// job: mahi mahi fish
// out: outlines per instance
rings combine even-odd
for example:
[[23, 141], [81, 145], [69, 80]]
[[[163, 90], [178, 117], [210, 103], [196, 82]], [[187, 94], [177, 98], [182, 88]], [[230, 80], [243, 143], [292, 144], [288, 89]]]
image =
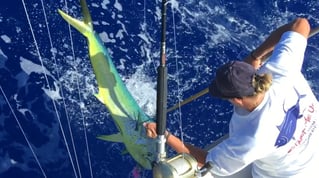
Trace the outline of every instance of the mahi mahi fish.
[[90, 13], [85, 0], [80, 1], [83, 17], [83, 21], [73, 18], [59, 9], [58, 12], [66, 21], [86, 37], [88, 42], [89, 56], [97, 82], [98, 88], [98, 93], [94, 95], [105, 105], [110, 113], [115, 124], [119, 131], [118, 133], [111, 135], [103, 135], [97, 138], [108, 141], [124, 143], [126, 150], [136, 161], [141, 166], [146, 169], [151, 169], [155, 157], [154, 155], [156, 147], [155, 139], [147, 138], [143, 124], [144, 122], [155, 121], [151, 118], [141, 109], [124, 84], [116, 69], [108, 52], [100, 38], [94, 30]]

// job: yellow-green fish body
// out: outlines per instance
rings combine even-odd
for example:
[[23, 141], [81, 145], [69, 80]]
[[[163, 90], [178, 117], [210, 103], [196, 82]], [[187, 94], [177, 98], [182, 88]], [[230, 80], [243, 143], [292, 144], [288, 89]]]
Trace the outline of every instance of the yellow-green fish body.
[[99, 138], [104, 140], [124, 143], [127, 150], [130, 154], [138, 163], [140, 165], [146, 169], [152, 169], [151, 165], [154, 160], [154, 156], [156, 144], [154, 139], [150, 139], [146, 137], [145, 130], [143, 126], [143, 122], [153, 121], [153, 119], [149, 117], [144, 113], [130, 93], [124, 84], [117, 71], [112, 61], [112, 60], [99, 36], [94, 32], [91, 17], [87, 6], [85, 0], [81, 0], [82, 13], [84, 17], [83, 21], [73, 18], [62, 11], [58, 10], [59, 14], [71, 25], [84, 35], [88, 41], [89, 54], [91, 63], [95, 74], [98, 86], [98, 94], [95, 95], [107, 108], [111, 115], [119, 131], [117, 134], [100, 136]]

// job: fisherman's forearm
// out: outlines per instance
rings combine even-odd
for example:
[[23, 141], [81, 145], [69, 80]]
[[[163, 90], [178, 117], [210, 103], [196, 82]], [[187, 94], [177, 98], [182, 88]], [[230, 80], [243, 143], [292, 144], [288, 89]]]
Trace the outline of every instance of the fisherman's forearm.
[[167, 144], [173, 148], [176, 152], [181, 153], [187, 153], [193, 156], [197, 160], [199, 168], [200, 167], [201, 167], [205, 164], [206, 154], [207, 156], [207, 151], [204, 150], [194, 146], [190, 144], [185, 143], [185, 144], [177, 137], [173, 136], [175, 135], [170, 135], [167, 139]]
[[310, 28], [309, 24], [307, 20], [303, 18], [298, 18], [293, 21], [280, 27], [271, 33], [267, 39], [258, 47], [252, 53], [255, 58], [263, 61], [267, 59], [272, 52], [273, 50], [275, 45], [279, 42], [282, 35], [284, 33], [288, 31], [294, 31], [299, 33], [307, 38], [309, 34]]
[[265, 56], [269, 56], [267, 55], [272, 52], [274, 48], [274, 46], [278, 43], [280, 39], [282, 34], [290, 29], [293, 22], [286, 24], [280, 27], [271, 33], [267, 39], [258, 47], [254, 50], [253, 55], [258, 59], [265, 60]]

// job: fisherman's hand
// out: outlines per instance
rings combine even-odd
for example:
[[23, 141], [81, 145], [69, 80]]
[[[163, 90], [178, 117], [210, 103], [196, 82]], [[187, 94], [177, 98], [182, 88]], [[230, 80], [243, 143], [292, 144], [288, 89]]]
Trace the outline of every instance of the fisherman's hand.
[[253, 51], [243, 60], [246, 62], [252, 65], [256, 70], [260, 68], [262, 64], [262, 59], [260, 57], [256, 57], [254, 54], [254, 51]]
[[156, 123], [152, 122], [146, 122], [148, 123], [144, 123], [143, 126], [145, 127], [146, 131], [146, 135], [151, 138], [156, 138], [157, 136], [156, 127]]
[[[148, 123], [143, 123], [144, 128], [145, 126], [146, 131], [146, 135], [151, 138], [156, 138], [157, 136], [156, 127], [156, 123], [152, 122], [146, 122]], [[165, 138], [168, 139], [168, 138], [171, 134], [170, 132], [166, 131], [165, 132]]]

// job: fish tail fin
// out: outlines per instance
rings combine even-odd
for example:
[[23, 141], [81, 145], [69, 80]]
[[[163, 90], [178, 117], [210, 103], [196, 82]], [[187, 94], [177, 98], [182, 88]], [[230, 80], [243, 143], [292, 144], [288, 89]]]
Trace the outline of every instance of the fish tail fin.
[[62, 10], [58, 9], [58, 13], [62, 16], [62, 18], [66, 21], [72, 26], [75, 28], [81, 33], [85, 36], [91, 32], [93, 31], [93, 26], [91, 16], [88, 9], [87, 4], [85, 0], [80, 0], [82, 12], [83, 17], [83, 21], [76, 19], [70, 16], [64, 12]]
[[80, 0], [81, 7], [83, 18], [84, 16], [84, 23], [88, 25], [93, 29], [92, 19], [87, 5], [86, 0]]

